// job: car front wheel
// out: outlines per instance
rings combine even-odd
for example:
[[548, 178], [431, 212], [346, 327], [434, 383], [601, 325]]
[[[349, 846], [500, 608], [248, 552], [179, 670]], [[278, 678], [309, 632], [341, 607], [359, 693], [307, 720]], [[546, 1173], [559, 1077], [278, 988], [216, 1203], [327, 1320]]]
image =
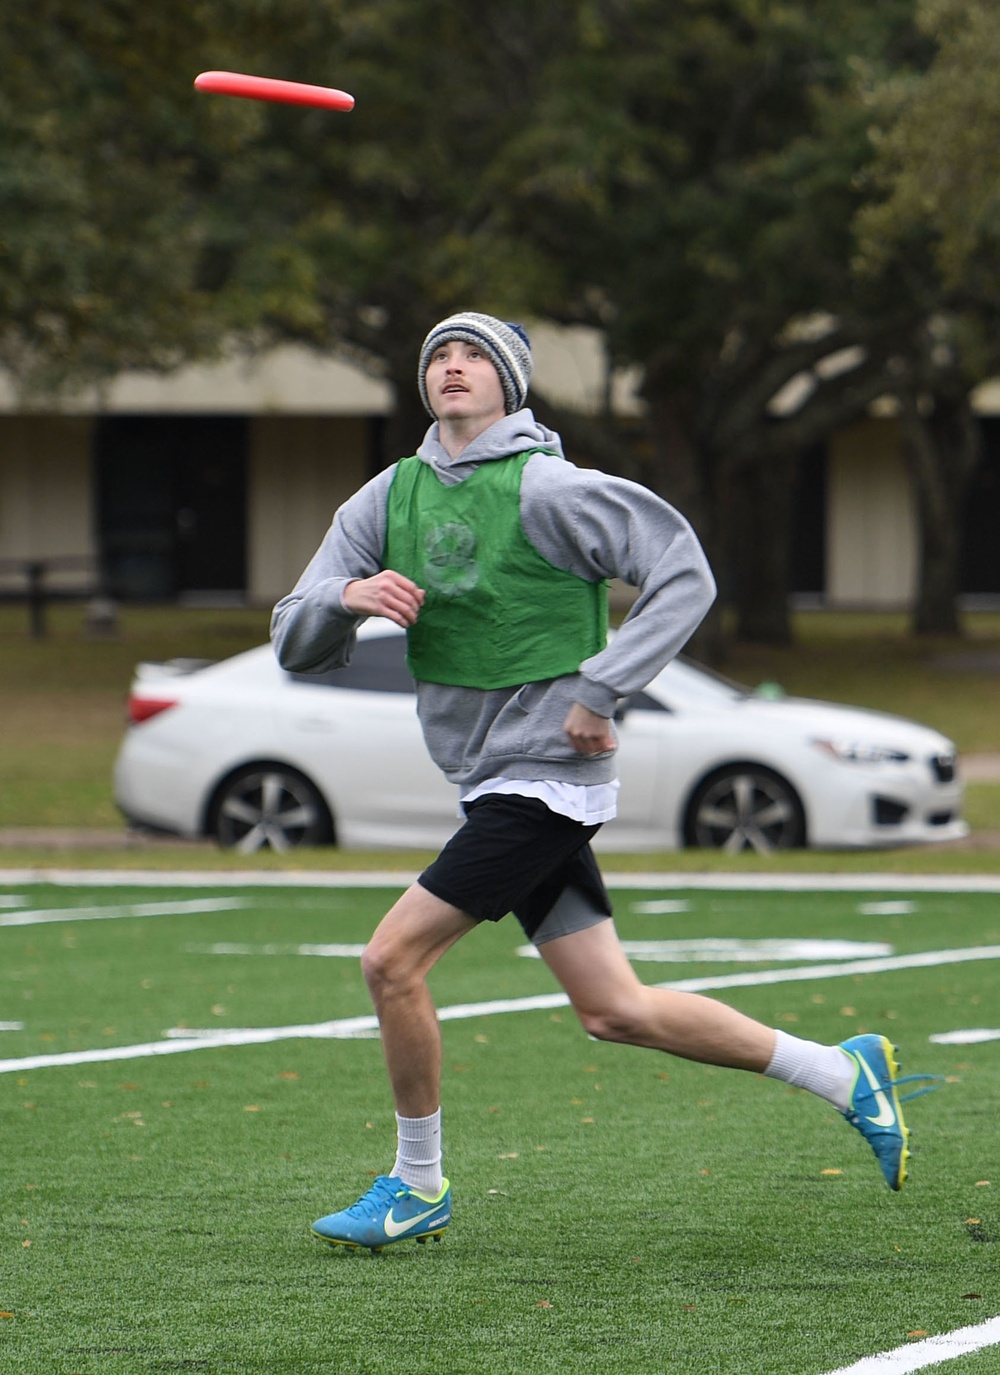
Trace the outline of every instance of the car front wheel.
[[222, 847], [250, 854], [266, 847], [283, 853], [295, 847], [327, 844], [332, 840], [332, 829], [327, 808], [313, 784], [298, 772], [279, 765], [253, 765], [242, 769], [227, 779], [218, 793], [211, 811], [209, 829]]
[[780, 849], [796, 848], [805, 845], [805, 820], [802, 805], [794, 789], [785, 779], [761, 766], [747, 764], [728, 766], [713, 773], [699, 785], [689, 806], [685, 827], [685, 843], [691, 847], [720, 849], [734, 854], [749, 849], [761, 854]]

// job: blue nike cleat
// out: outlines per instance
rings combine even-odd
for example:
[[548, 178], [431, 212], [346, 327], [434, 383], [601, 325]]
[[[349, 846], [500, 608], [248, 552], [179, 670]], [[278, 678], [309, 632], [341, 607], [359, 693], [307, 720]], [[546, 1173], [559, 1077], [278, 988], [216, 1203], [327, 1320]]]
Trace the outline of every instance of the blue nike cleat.
[[449, 1181], [445, 1180], [441, 1191], [436, 1197], [428, 1198], [418, 1194], [397, 1177], [379, 1176], [366, 1194], [344, 1211], [323, 1217], [312, 1225], [312, 1235], [331, 1245], [380, 1251], [384, 1246], [411, 1238], [423, 1244], [430, 1236], [438, 1240], [450, 1221], [451, 1199]]
[[899, 1099], [897, 1085], [919, 1080], [927, 1081], [941, 1076], [917, 1075], [899, 1078], [893, 1047], [885, 1037], [874, 1034], [862, 1034], [841, 1043], [840, 1048], [855, 1062], [855, 1077], [851, 1091], [850, 1106], [844, 1115], [872, 1147], [889, 1187], [896, 1191], [901, 1189], [907, 1177], [908, 1143], [909, 1134], [902, 1115], [901, 1102], [929, 1091], [933, 1084]]

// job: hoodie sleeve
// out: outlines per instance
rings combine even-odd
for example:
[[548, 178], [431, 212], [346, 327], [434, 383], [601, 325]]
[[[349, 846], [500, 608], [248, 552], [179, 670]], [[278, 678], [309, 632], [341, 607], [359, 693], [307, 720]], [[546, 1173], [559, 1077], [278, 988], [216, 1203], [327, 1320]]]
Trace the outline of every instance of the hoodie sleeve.
[[322, 543], [291, 592], [274, 605], [269, 633], [279, 662], [285, 670], [317, 673], [344, 666], [350, 659], [360, 618], [343, 607], [342, 593], [348, 582], [379, 573], [385, 540], [387, 495], [395, 470], [395, 464], [368, 483], [339, 508]]
[[611, 716], [619, 699], [644, 688], [682, 648], [704, 617], [715, 598], [715, 583], [704, 553], [689, 523], [673, 507], [639, 484], [539, 455], [529, 461], [522, 478], [521, 513], [524, 531], [538, 552], [554, 565], [588, 579], [618, 578], [638, 590], [638, 596], [610, 646], [583, 662], [577, 701], [600, 715]]

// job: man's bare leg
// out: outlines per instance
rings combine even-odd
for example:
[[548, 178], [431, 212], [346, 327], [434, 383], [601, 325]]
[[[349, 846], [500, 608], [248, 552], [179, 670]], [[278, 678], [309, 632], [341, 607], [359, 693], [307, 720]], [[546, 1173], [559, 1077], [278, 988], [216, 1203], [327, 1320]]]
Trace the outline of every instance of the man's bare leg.
[[421, 1242], [441, 1235], [451, 1219], [451, 1192], [441, 1170], [440, 1103], [441, 1043], [436, 1012], [426, 982], [428, 972], [445, 951], [477, 924], [468, 917], [415, 884], [401, 897], [380, 924], [362, 956], [363, 971], [380, 1021], [383, 1049], [395, 1103], [398, 1130], [397, 1157], [389, 1175], [379, 1175], [370, 1189], [351, 1207], [316, 1220], [313, 1234], [330, 1245], [378, 1249], [409, 1237]]
[[646, 986], [636, 975], [619, 942], [613, 922], [608, 920], [540, 945], [538, 951], [565, 990], [584, 1028], [594, 1037], [656, 1049], [691, 1060], [761, 1073], [768, 1067], [775, 1048], [774, 1031], [721, 1002], [695, 994]]
[[365, 950], [361, 964], [380, 1024], [383, 1050], [398, 1115], [408, 1118], [423, 1118], [436, 1111], [440, 1104], [441, 1044], [437, 1016], [426, 981], [428, 973], [440, 957], [478, 923], [415, 883], [406, 891], [381, 921]]

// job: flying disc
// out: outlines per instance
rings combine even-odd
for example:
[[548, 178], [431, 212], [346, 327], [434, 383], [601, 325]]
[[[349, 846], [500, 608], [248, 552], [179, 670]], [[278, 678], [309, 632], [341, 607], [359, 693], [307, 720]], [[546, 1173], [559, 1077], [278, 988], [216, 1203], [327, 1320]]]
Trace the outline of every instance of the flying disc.
[[297, 82], [225, 71], [207, 71], [195, 77], [194, 86], [201, 91], [272, 102], [309, 106], [349, 112], [355, 105], [354, 97], [342, 90]]

